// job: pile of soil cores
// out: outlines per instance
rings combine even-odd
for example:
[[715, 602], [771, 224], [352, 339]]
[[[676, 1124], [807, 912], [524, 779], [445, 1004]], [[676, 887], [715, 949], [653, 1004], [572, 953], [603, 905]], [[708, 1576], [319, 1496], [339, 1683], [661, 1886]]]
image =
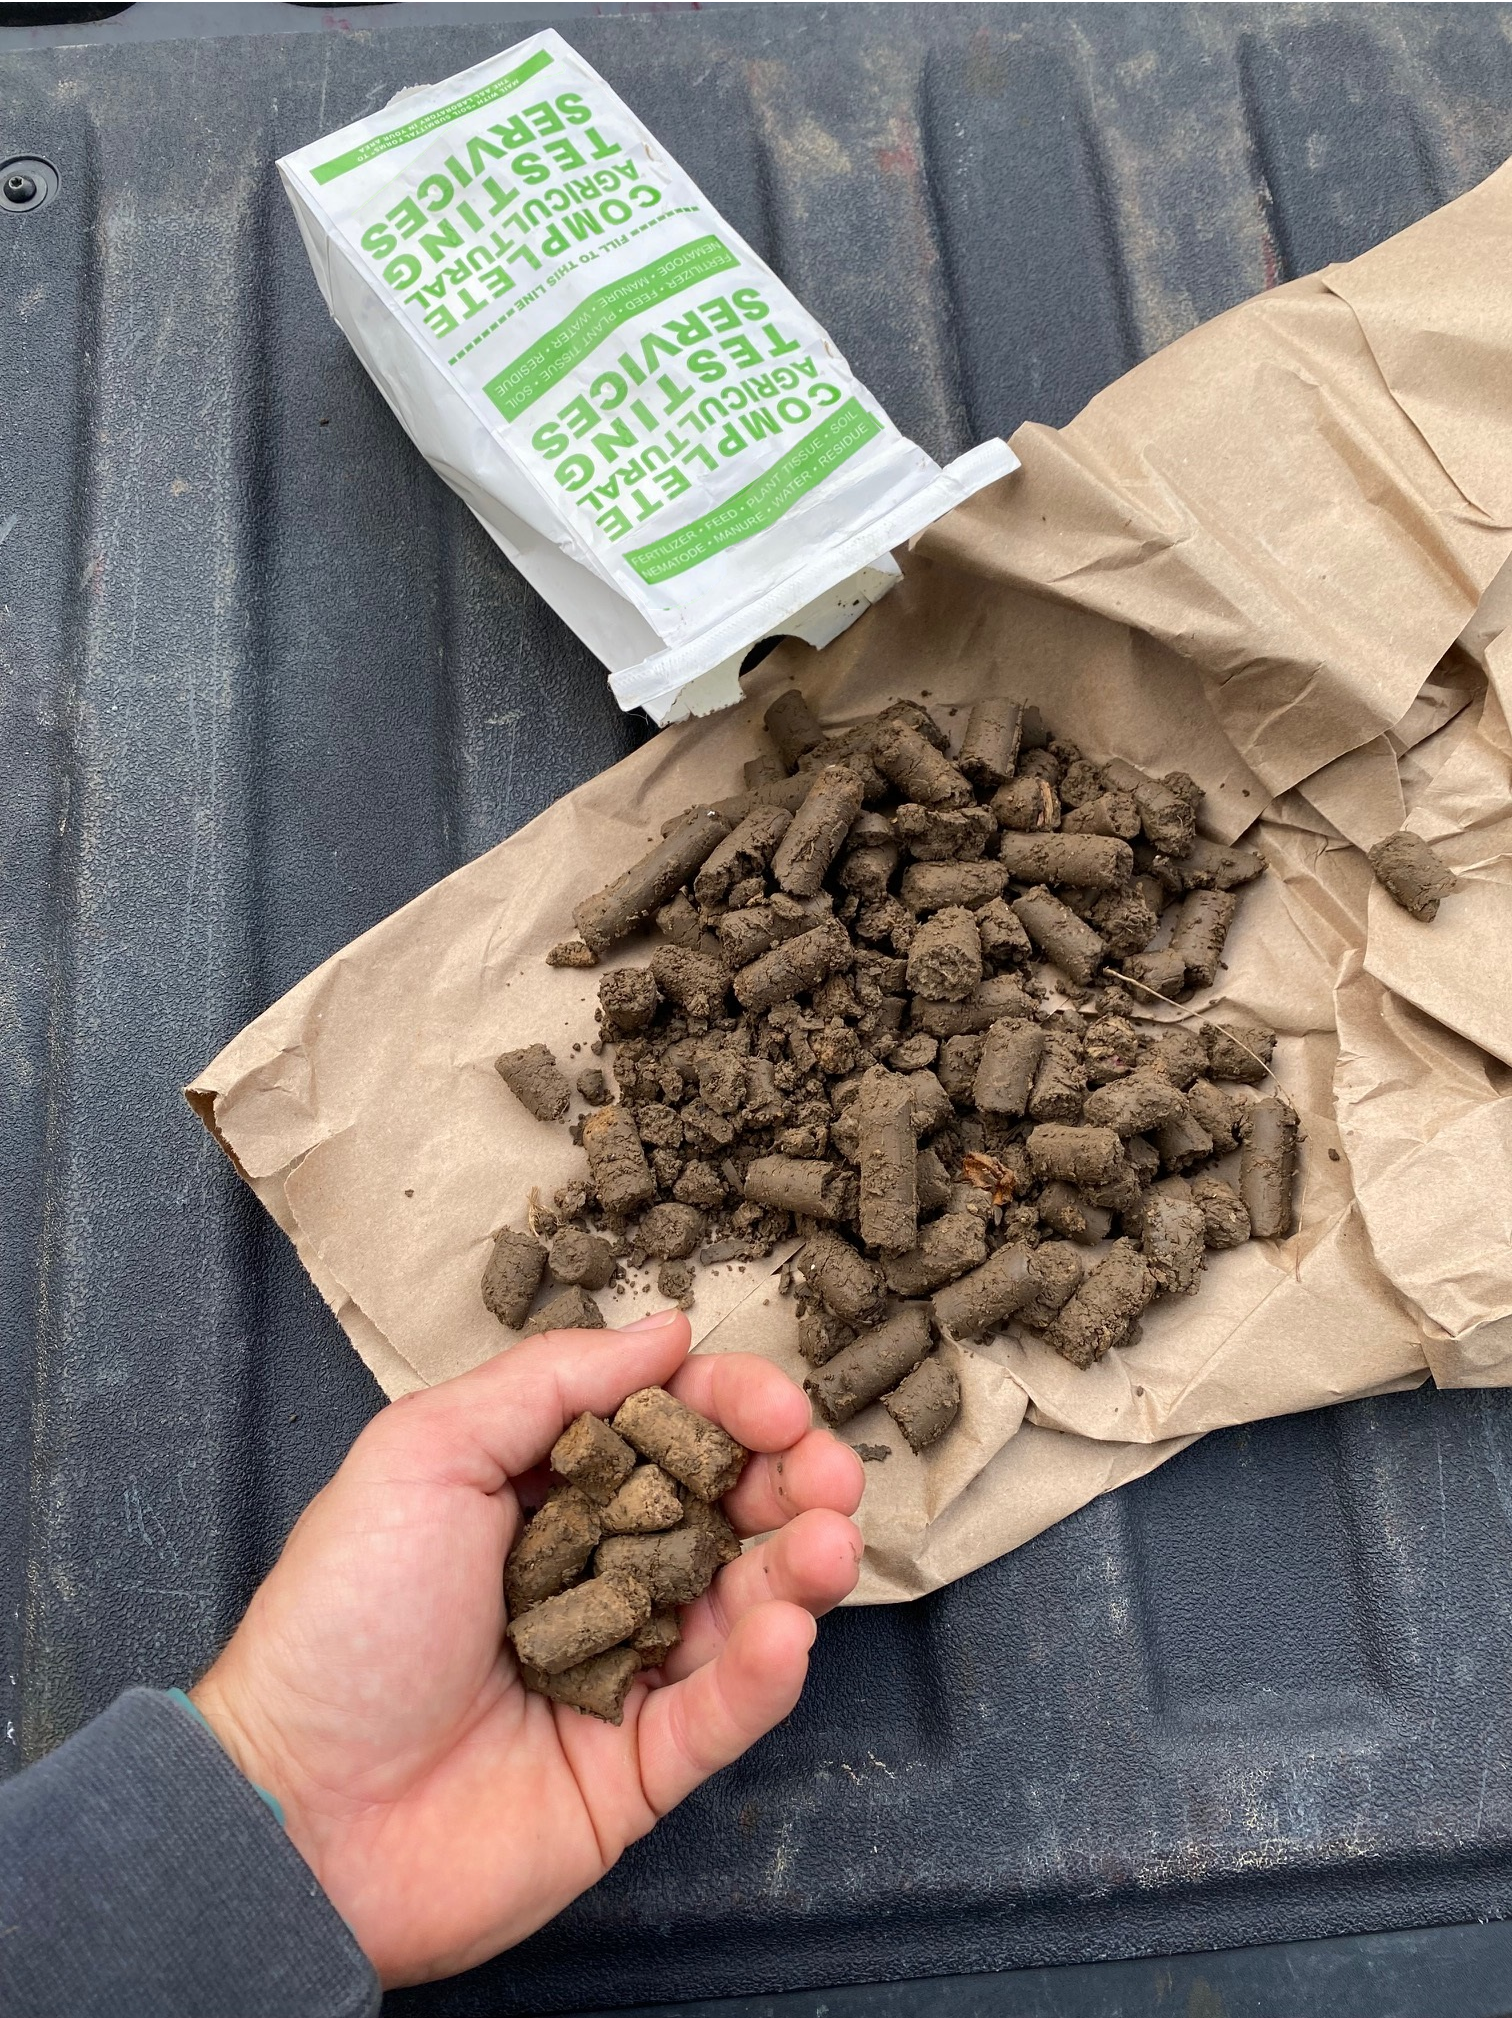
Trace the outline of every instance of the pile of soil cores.
[[[573, 1125], [586, 1155], [583, 1179], [530, 1204], [530, 1232], [500, 1231], [482, 1288], [489, 1309], [515, 1330], [603, 1320], [592, 1293], [619, 1272], [655, 1268], [661, 1295], [689, 1304], [698, 1264], [754, 1260], [795, 1235], [803, 1244], [783, 1270], [818, 1413], [837, 1428], [879, 1400], [915, 1452], [944, 1436], [960, 1411], [960, 1382], [937, 1346], [1025, 1326], [1079, 1368], [1136, 1343], [1141, 1313], [1158, 1297], [1197, 1293], [1209, 1251], [1292, 1232], [1299, 1135], [1296, 1112], [1269, 1072], [1275, 1033], [1259, 1027], [1149, 1020], [1151, 1002], [1180, 1003], [1215, 982], [1244, 888], [1267, 870], [1260, 853], [1201, 833], [1202, 791], [1183, 773], [1154, 777], [1121, 758], [1096, 759], [1051, 732], [1034, 709], [1008, 699], [979, 702], [948, 733], [918, 701], [900, 700], [855, 726], [826, 734], [794, 688], [765, 712], [771, 748], [746, 764], [746, 791], [672, 819], [643, 859], [574, 911], [578, 932], [547, 956], [556, 965], [597, 967], [622, 939], [653, 925], [660, 940], [645, 965], [608, 967], [599, 984], [600, 1051], [616, 1082], [612, 1096], [597, 1067], [577, 1082], [592, 1109]], [[498, 1070], [532, 1114], [563, 1113], [566, 1080], [540, 1045], [502, 1056]]]
[[626, 1696], [637, 1672], [660, 1667], [682, 1638], [678, 1608], [699, 1598], [721, 1566], [740, 1556], [740, 1542], [717, 1502], [739, 1479], [748, 1455], [726, 1432], [658, 1387], [630, 1394], [611, 1422], [584, 1412], [563, 1432], [549, 1455], [557, 1482], [518, 1538], [505, 1567], [508, 1632], [526, 1689], [619, 1725]]

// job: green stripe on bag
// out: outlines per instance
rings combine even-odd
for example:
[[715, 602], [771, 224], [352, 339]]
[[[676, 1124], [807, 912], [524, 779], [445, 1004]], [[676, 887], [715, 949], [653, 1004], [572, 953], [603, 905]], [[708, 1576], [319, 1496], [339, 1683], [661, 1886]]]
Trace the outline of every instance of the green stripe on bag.
[[484, 392], [507, 420], [517, 419], [540, 397], [582, 362], [626, 321], [721, 272], [737, 267], [737, 258], [714, 237], [706, 235], [591, 293], [565, 318], [484, 385]]
[[803, 496], [882, 431], [882, 423], [852, 397], [762, 475], [712, 511], [661, 540], [627, 553], [631, 566], [649, 585], [664, 581], [771, 526]]

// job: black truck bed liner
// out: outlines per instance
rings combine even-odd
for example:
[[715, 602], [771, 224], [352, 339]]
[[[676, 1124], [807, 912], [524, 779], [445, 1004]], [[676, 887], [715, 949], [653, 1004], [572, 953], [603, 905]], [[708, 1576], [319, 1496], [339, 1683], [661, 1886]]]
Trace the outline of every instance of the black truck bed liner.
[[[143, 9], [35, 48], [0, 30], [0, 156], [41, 155], [60, 173], [57, 198], [0, 222], [0, 1650], [0, 1761], [12, 1769], [46, 1751], [130, 1682], [183, 1683], [210, 1658], [298, 1510], [381, 1399], [282, 1241], [186, 1109], [177, 1090], [249, 1017], [343, 943], [632, 745], [597, 665], [520, 582], [408, 443], [323, 309], [271, 165], [276, 155], [552, 21], [579, 44], [834, 334], [902, 428], [942, 460], [1029, 417], [1058, 424], [1144, 354], [1265, 285], [1354, 254], [1472, 185], [1512, 151], [1512, 10], [1496, 6], [862, 6], [674, 9], [377, 8], [324, 17], [270, 8], [173, 9]], [[466, 1980], [391, 1999], [396, 2012], [525, 2013], [998, 1971], [1497, 1919], [1512, 1875], [1512, 1400], [1429, 1390], [1222, 1434], [932, 1600], [829, 1620], [797, 1715], [526, 1947]], [[1489, 1931], [1317, 1951], [1313, 1975], [1251, 1957], [1222, 2000], [1201, 1971], [1096, 1973], [916, 1992], [910, 2010], [1346, 2012], [1396, 1953], [1402, 1998], [1438, 1955], [1446, 2009], [1512, 2009], [1509, 1947]]]

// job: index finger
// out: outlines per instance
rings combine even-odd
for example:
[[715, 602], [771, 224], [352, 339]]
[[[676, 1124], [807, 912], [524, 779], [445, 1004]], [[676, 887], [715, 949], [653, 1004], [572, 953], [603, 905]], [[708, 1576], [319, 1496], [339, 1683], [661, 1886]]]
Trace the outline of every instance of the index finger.
[[586, 1410], [607, 1419], [638, 1388], [668, 1384], [692, 1344], [689, 1323], [680, 1311], [670, 1309], [620, 1330], [565, 1330], [528, 1339], [465, 1374], [397, 1401], [375, 1418], [356, 1443], [348, 1462], [375, 1475], [418, 1475], [442, 1484], [465, 1484], [490, 1494], [543, 1460], [568, 1424]]

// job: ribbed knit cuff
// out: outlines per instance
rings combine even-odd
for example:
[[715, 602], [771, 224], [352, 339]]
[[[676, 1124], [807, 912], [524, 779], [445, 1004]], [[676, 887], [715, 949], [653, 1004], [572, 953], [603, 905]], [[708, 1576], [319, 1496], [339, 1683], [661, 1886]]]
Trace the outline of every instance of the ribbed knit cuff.
[[257, 2018], [370, 2018], [381, 2001], [375, 1972], [273, 1815], [202, 1721], [162, 1693], [133, 1689], [47, 1758], [0, 1788], [0, 2007], [8, 2018]]

